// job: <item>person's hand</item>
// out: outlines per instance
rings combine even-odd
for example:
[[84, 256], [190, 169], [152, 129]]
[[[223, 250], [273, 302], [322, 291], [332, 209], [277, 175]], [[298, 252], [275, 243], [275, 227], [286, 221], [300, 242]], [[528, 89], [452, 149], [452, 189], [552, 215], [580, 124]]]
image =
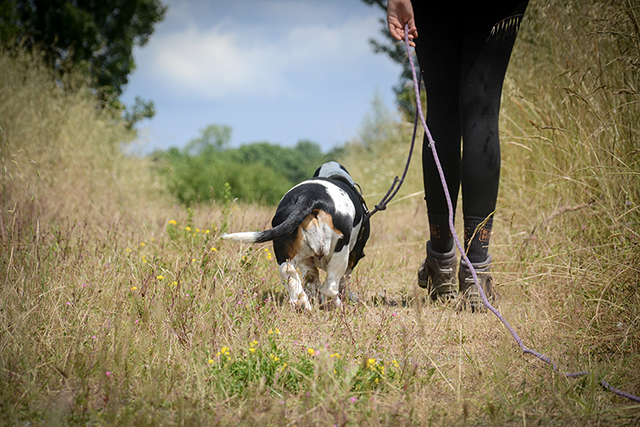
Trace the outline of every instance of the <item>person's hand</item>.
[[387, 13], [387, 21], [389, 30], [391, 35], [398, 40], [403, 41], [405, 36], [404, 25], [408, 23], [409, 31], [409, 43], [412, 47], [416, 47], [413, 39], [418, 37], [417, 29], [415, 25], [414, 15], [412, 5], [410, 0], [388, 0]]

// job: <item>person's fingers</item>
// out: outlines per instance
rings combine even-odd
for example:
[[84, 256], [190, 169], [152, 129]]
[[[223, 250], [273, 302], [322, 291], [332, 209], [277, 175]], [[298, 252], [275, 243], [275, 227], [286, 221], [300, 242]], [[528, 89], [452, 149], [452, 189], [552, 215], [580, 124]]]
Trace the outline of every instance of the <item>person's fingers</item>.
[[410, 24], [409, 29], [409, 37], [411, 46], [415, 47], [415, 42], [414, 44], [413, 39], [418, 38], [418, 32], [416, 26], [415, 28], [415, 24], [412, 28]]
[[[388, 29], [392, 37], [400, 41], [404, 41], [405, 31], [404, 26], [399, 19], [394, 16], [388, 16]], [[415, 42], [412, 40], [418, 37], [418, 33], [412, 18], [408, 21], [409, 30], [409, 34], [408, 32], [410, 46], [415, 47]]]
[[388, 28], [391, 35], [398, 40], [402, 40], [404, 37], [404, 30], [397, 18], [393, 17], [389, 17], [388, 20]]
[[[396, 39], [400, 41], [404, 41], [405, 33], [404, 26], [400, 24], [398, 20], [392, 17], [390, 17], [388, 21], [388, 28], [391, 35]], [[414, 25], [412, 29], [410, 26], [409, 35], [409, 42], [410, 46], [415, 47], [415, 43], [413, 41], [414, 38], [417, 38], [417, 30]]]
[[412, 15], [408, 23], [409, 30], [409, 34], [410, 38], [418, 38], [418, 34], [416, 25], [415, 24], [415, 20], [413, 15]]

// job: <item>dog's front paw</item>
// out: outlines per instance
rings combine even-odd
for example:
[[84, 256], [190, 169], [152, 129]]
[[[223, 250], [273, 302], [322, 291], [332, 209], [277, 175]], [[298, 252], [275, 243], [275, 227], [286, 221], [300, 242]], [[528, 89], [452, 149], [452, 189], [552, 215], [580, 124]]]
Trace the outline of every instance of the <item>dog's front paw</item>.
[[311, 304], [308, 299], [307, 295], [303, 293], [303, 294], [298, 297], [297, 301], [290, 300], [290, 303], [294, 309], [301, 310], [306, 310], [310, 311], [312, 307], [311, 308]]

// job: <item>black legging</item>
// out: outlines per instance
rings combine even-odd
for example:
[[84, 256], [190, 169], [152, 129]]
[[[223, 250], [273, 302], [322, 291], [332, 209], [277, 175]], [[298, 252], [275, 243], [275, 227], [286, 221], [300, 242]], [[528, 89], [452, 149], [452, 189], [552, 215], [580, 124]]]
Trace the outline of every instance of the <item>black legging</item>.
[[[498, 126], [501, 93], [504, 78], [520, 21], [528, 2], [519, 0], [486, 2], [474, 2], [464, 5], [443, 6], [442, 2], [412, 0], [417, 28], [416, 51], [427, 92], [427, 122], [437, 148], [455, 210], [460, 184], [462, 184], [463, 213], [465, 225], [465, 246], [472, 246], [467, 250], [472, 263], [486, 260], [492, 220], [491, 215], [495, 209], [498, 191], [501, 159]], [[424, 186], [428, 210], [432, 248], [438, 252], [449, 252], [454, 244], [448, 229], [447, 204], [432, 154], [425, 135], [423, 147]], [[478, 225], [488, 219], [472, 243], [467, 240]], [[461, 136], [463, 142], [461, 155]]]

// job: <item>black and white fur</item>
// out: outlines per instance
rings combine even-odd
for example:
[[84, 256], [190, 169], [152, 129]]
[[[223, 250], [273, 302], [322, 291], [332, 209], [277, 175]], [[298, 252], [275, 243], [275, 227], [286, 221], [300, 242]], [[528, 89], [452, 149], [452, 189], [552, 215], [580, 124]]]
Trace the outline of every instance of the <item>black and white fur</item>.
[[[291, 305], [298, 308], [311, 309], [311, 302], [302, 285], [307, 284], [311, 294], [318, 297], [321, 304], [332, 300], [337, 308], [342, 304], [338, 293], [346, 286], [353, 269], [364, 255], [364, 247], [369, 237], [370, 231], [368, 209], [355, 183], [345, 168], [336, 162], [327, 162], [315, 171], [314, 177], [295, 186], [284, 195], [272, 220], [272, 228], [266, 231], [223, 234], [222, 238], [248, 243], [260, 243], [273, 240], [273, 246], [281, 277], [288, 291]], [[325, 282], [321, 285], [318, 268], [327, 272]]]

